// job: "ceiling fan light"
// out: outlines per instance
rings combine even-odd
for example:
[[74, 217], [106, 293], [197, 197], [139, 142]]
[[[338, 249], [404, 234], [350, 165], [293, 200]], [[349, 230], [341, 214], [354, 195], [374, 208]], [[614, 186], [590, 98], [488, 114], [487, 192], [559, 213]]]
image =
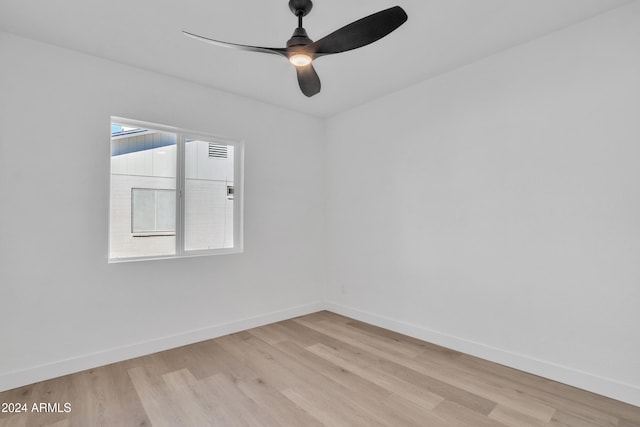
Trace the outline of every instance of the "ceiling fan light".
[[290, 56], [289, 60], [294, 66], [299, 67], [308, 65], [312, 62], [312, 58], [308, 55], [306, 54], [298, 53]]

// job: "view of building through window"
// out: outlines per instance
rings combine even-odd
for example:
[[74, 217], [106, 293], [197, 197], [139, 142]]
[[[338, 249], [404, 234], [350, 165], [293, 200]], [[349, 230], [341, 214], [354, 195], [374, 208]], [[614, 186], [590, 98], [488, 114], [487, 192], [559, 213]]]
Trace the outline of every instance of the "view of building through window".
[[113, 260], [135, 258], [190, 255], [194, 252], [234, 249], [234, 195], [235, 145], [212, 140], [191, 139], [179, 132], [170, 132], [112, 122], [111, 133], [111, 168], [110, 241], [109, 258]]
[[185, 250], [199, 250], [217, 248], [233, 248], [233, 195], [229, 196], [226, 189], [233, 186], [234, 147], [230, 145], [222, 145], [196, 140], [186, 139], [185, 144], [185, 218], [184, 222], [185, 232]]

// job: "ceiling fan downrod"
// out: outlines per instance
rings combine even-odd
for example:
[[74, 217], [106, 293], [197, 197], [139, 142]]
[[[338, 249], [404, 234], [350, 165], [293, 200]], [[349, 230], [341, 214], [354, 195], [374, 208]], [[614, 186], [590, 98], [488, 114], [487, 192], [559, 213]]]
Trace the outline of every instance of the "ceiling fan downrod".
[[292, 37], [287, 42], [287, 49], [296, 46], [305, 46], [313, 42], [308, 36], [306, 31], [303, 27], [303, 17], [307, 15], [311, 11], [313, 4], [311, 0], [289, 0], [289, 7], [293, 14], [298, 17], [298, 26], [294, 31]]
[[298, 46], [305, 46], [311, 44], [313, 41], [308, 36], [306, 31], [303, 27], [303, 17], [307, 15], [311, 11], [313, 4], [311, 0], [289, 0], [289, 7], [293, 14], [298, 17], [298, 26], [294, 31], [292, 37], [287, 42], [287, 48]]

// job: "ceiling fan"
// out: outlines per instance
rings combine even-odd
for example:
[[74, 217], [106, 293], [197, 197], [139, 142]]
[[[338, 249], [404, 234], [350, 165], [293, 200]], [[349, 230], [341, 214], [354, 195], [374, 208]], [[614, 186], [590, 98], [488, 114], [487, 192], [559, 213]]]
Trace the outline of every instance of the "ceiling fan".
[[402, 25], [407, 19], [407, 15], [401, 7], [397, 6], [378, 12], [353, 22], [314, 42], [308, 36], [302, 25], [303, 18], [311, 11], [313, 5], [311, 0], [289, 0], [289, 8], [298, 18], [298, 26], [284, 48], [259, 47], [230, 43], [216, 40], [183, 31], [186, 36], [218, 46], [248, 51], [280, 55], [286, 58], [295, 66], [300, 89], [306, 96], [310, 97], [320, 92], [321, 86], [320, 80], [312, 64], [313, 60], [322, 56], [344, 52], [365, 46], [384, 37]]

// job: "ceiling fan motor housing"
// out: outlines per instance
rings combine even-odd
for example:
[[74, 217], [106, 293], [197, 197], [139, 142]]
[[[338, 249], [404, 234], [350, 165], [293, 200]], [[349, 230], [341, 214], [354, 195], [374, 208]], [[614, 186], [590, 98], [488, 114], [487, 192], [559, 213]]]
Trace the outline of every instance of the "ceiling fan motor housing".
[[312, 9], [313, 5], [311, 0], [289, 0], [289, 7], [292, 12], [295, 16], [306, 16]]
[[292, 37], [287, 41], [287, 49], [295, 46], [304, 46], [312, 43], [312, 40], [308, 37], [305, 28], [299, 27], [294, 30]]

